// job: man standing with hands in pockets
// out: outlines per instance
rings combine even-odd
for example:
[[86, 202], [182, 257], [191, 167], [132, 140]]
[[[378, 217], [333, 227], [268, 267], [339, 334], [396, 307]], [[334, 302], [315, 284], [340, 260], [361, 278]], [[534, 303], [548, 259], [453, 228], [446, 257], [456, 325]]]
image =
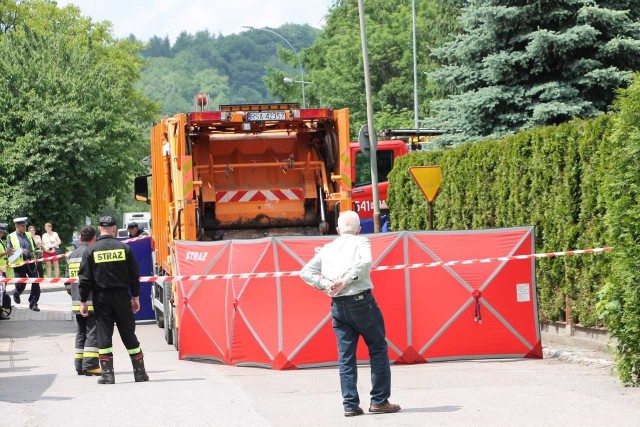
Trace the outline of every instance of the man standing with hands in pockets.
[[130, 247], [115, 239], [116, 231], [116, 220], [111, 216], [104, 216], [99, 219], [99, 228], [100, 236], [95, 243], [84, 251], [79, 271], [80, 312], [85, 318], [88, 314], [87, 300], [91, 291], [93, 292], [93, 302], [98, 334], [99, 359], [102, 372], [98, 384], [115, 384], [113, 360], [112, 337], [115, 323], [121, 338], [129, 354], [134, 370], [135, 382], [149, 381], [145, 368], [140, 344], [135, 334], [135, 323], [134, 314], [140, 310], [139, 295], [140, 288], [138, 264]]
[[391, 373], [382, 314], [371, 291], [373, 286], [370, 276], [372, 260], [370, 241], [365, 237], [359, 236], [360, 222], [357, 213], [353, 211], [345, 211], [340, 213], [337, 230], [340, 236], [323, 247], [301, 270], [300, 277], [308, 284], [327, 293], [332, 299], [331, 303], [332, 325], [337, 338], [339, 362], [339, 370], [344, 410], [344, 416], [349, 417], [363, 414], [357, 388], [357, 369], [356, 350], [359, 337], [362, 336], [369, 350], [372, 388], [369, 412], [378, 413], [388, 413], [400, 411], [400, 406], [389, 402], [391, 387]]

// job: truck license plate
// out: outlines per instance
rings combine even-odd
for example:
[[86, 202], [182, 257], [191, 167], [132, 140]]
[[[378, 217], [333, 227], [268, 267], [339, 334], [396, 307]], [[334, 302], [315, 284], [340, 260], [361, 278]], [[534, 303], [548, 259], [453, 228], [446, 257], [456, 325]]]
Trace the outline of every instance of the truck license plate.
[[280, 121], [285, 120], [285, 111], [270, 111], [268, 112], [247, 112], [247, 121]]

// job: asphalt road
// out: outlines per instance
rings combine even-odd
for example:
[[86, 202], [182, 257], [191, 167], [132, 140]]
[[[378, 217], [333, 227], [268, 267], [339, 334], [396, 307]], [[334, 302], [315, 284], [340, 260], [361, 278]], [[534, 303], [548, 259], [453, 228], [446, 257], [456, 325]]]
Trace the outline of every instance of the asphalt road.
[[[134, 383], [127, 354], [120, 340], [114, 339], [116, 376], [116, 385], [98, 385], [95, 378], [77, 376], [73, 366], [73, 356], [75, 325], [64, 316], [70, 299], [63, 291], [42, 294], [39, 313], [29, 312], [22, 303], [12, 320], [0, 322], [0, 423], [5, 426], [33, 426], [128, 425], [295, 426], [418, 426], [515, 425], [519, 426], [572, 425], [602, 425], [635, 426], [640, 425], [640, 389], [624, 388], [607, 367], [597, 364], [571, 363], [555, 358], [540, 360], [493, 360], [448, 362], [392, 367], [392, 402], [402, 404], [401, 413], [381, 415], [367, 414], [352, 418], [343, 418], [337, 371], [335, 367], [292, 371], [277, 371], [255, 368], [241, 368], [201, 362], [179, 361], [173, 347], [164, 344], [163, 331], [154, 324], [139, 324], [137, 331], [144, 351], [151, 382]], [[359, 388], [365, 411], [368, 403], [369, 368], [361, 366]]]

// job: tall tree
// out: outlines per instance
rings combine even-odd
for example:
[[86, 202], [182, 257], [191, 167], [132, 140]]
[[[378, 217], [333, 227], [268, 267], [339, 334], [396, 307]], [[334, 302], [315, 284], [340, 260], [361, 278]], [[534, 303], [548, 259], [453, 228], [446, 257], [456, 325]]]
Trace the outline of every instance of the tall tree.
[[614, 98], [615, 90], [626, 85], [630, 80], [632, 71], [640, 68], [640, 3], [636, 0], [554, 0], [534, 1], [512, 0], [472, 0], [462, 15], [464, 33], [433, 53], [445, 65], [430, 75], [436, 84], [451, 91], [449, 98], [435, 103], [437, 126], [459, 132], [438, 140], [445, 144], [453, 144], [485, 137], [494, 137], [537, 126], [561, 123], [573, 117], [591, 117], [607, 111]]
[[[253, 103], [268, 102], [274, 100], [266, 89], [264, 78], [266, 71], [273, 69], [283, 73], [296, 72], [297, 66], [291, 67], [278, 59], [277, 52], [283, 48], [283, 41], [273, 34], [256, 29], [226, 36], [214, 36], [206, 31], [200, 31], [192, 35], [186, 32], [180, 34], [172, 47], [167, 38], [151, 37], [143, 54], [148, 61], [142, 72], [142, 80], [139, 87], [146, 96], [162, 103], [162, 114], [168, 115], [193, 110], [194, 93], [204, 91], [210, 94], [211, 101], [210, 105], [216, 107], [221, 103]], [[287, 24], [273, 30], [290, 41], [298, 51], [310, 46], [319, 30], [306, 25]]]
[[138, 86], [143, 93], [151, 99], [160, 103], [162, 116], [172, 115], [179, 112], [195, 111], [195, 94], [202, 92], [209, 94], [209, 102], [212, 107], [227, 101], [229, 88], [227, 77], [210, 67], [206, 61], [196, 56], [192, 50], [179, 52], [175, 58], [160, 57], [148, 59], [147, 64], [139, 82]]
[[161, 38], [157, 36], [153, 36], [147, 43], [147, 47], [141, 53], [146, 57], [171, 57], [171, 45], [168, 36]]
[[[413, 99], [412, 8], [411, 0], [388, 1], [382, 0], [366, 0], [365, 6], [367, 37], [376, 127], [413, 127]], [[365, 98], [360, 29], [357, 0], [338, 0], [330, 10], [324, 29], [313, 46], [302, 52], [303, 62], [308, 72], [308, 89], [312, 104], [337, 108], [350, 107], [351, 123], [357, 128], [366, 122], [366, 102]], [[428, 112], [431, 100], [439, 96], [436, 86], [426, 84], [424, 72], [435, 69], [436, 63], [430, 56], [431, 50], [440, 45], [458, 31], [459, 7], [449, 0], [425, 0], [416, 2], [417, 27], [419, 96], [421, 117]]]
[[54, 2], [33, 0], [18, 4], [15, 25], [0, 36], [0, 164], [0, 218], [5, 220], [15, 215], [26, 215], [39, 226], [48, 221], [55, 224], [62, 237], [69, 238], [72, 230], [87, 215], [92, 214], [109, 197], [131, 197], [131, 176], [141, 170], [140, 159], [148, 155], [146, 128], [158, 109], [134, 88], [142, 63], [138, 54], [143, 45], [127, 40], [114, 40], [107, 23], [94, 23], [80, 15], [80, 10], [71, 5], [60, 10]]

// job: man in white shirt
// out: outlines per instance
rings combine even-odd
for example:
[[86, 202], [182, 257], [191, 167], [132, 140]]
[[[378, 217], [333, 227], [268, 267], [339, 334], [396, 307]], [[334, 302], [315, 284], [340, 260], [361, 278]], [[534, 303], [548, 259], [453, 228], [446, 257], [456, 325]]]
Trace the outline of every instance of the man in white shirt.
[[383, 317], [372, 293], [373, 286], [370, 276], [372, 260], [370, 241], [365, 237], [359, 236], [360, 222], [357, 213], [353, 211], [340, 212], [337, 229], [340, 236], [323, 247], [301, 270], [300, 276], [305, 282], [326, 293], [332, 298], [331, 307], [333, 328], [338, 341], [339, 371], [343, 398], [344, 416], [349, 417], [363, 414], [357, 389], [357, 369], [356, 350], [359, 337], [362, 336], [369, 349], [372, 387], [369, 412], [380, 413], [398, 412], [401, 406], [389, 402], [391, 383], [391, 376]]

